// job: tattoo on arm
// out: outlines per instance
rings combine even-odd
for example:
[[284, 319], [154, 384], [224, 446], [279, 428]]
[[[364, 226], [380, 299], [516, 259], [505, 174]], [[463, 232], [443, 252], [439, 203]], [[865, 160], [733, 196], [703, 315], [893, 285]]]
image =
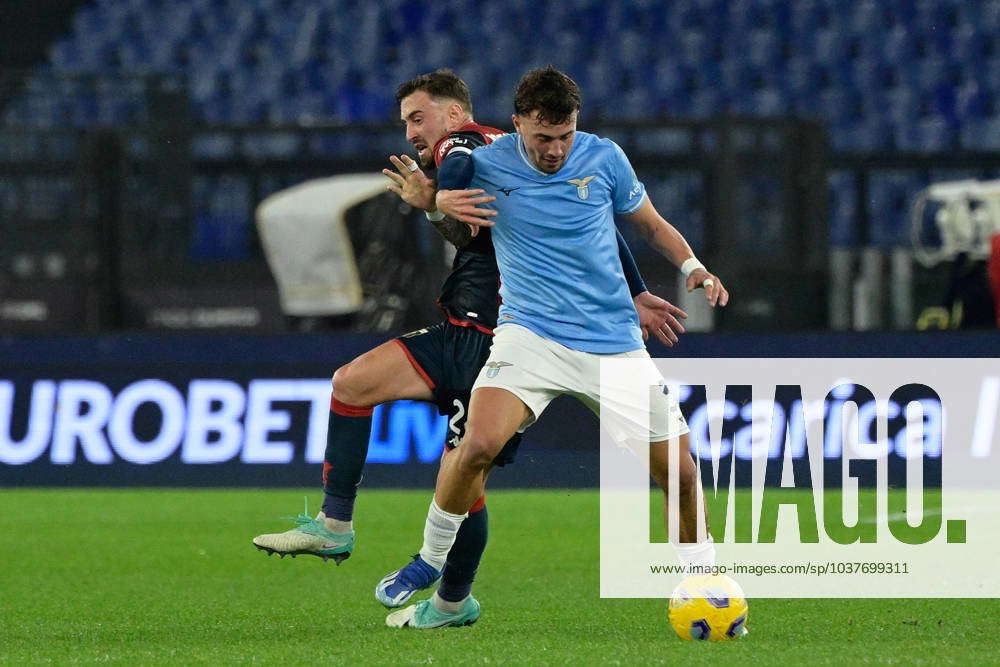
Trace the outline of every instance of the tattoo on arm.
[[431, 223], [443, 238], [460, 249], [469, 244], [472, 238], [469, 226], [459, 221], [447, 217], [440, 221], [433, 221]]

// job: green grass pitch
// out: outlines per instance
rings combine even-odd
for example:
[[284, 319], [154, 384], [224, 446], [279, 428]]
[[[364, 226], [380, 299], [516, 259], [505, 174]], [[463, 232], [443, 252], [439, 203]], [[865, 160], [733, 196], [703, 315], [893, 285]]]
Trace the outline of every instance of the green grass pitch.
[[501, 491], [490, 493], [491, 539], [475, 590], [484, 612], [475, 626], [431, 631], [396, 630], [384, 626], [386, 611], [372, 597], [376, 582], [417, 550], [430, 491], [363, 490], [357, 505], [358, 542], [354, 555], [340, 567], [313, 557], [271, 558], [251, 547], [252, 535], [289, 528], [278, 516], [298, 514], [308, 493], [315, 511], [320, 494], [314, 490], [246, 490], [0, 490], [0, 664], [49, 663], [187, 664], [252, 663], [285, 664], [711, 664], [784, 663], [984, 664], [998, 661], [995, 621], [1000, 608], [997, 600], [750, 600], [749, 638], [733, 643], [699, 644], [677, 640], [666, 622], [664, 600], [601, 600], [598, 595], [598, 496], [596, 491]]

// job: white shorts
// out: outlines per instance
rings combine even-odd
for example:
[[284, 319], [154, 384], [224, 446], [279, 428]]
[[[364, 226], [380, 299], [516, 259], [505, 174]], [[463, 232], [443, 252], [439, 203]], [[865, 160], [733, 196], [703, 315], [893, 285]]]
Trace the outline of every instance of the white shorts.
[[[651, 443], [669, 440], [690, 432], [675, 398], [667, 392], [661, 375], [645, 349], [613, 354], [597, 354], [574, 350], [541, 336], [522, 326], [508, 323], [496, 327], [488, 361], [481, 370], [473, 386], [473, 391], [481, 387], [501, 388], [511, 392], [523, 402], [532, 413], [520, 430], [524, 430], [540, 417], [547, 405], [559, 395], [568, 394], [580, 400], [597, 415], [620, 446], [641, 432]], [[601, 392], [601, 359], [631, 359], [644, 360], [627, 379], [605, 374], [605, 396]], [[648, 405], [650, 412], [637, 415], [635, 406]]]

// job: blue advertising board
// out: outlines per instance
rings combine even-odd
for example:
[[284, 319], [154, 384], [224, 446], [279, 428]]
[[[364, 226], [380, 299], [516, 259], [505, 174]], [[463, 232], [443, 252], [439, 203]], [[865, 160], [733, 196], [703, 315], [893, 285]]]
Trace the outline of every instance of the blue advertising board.
[[[270, 336], [124, 336], [89, 338], [15, 339], [0, 341], [0, 486], [212, 485], [275, 486], [318, 485], [325, 445], [332, 373], [337, 367], [384, 340], [373, 336], [343, 334]], [[986, 332], [925, 334], [687, 335], [674, 350], [651, 349], [653, 356], [736, 357], [995, 356], [1000, 348], [1000, 333]], [[596, 418], [576, 402], [563, 397], [527, 433], [517, 462], [491, 476], [492, 487], [590, 486], [598, 483], [598, 430]], [[365, 485], [375, 486], [431, 487], [449, 426], [433, 405], [399, 400], [375, 409]], [[740, 459], [749, 440], [751, 407], [737, 400], [725, 405], [722, 448]], [[704, 390], [685, 387], [678, 399], [692, 429], [695, 454], [708, 456], [708, 424]], [[787, 443], [793, 458], [805, 450], [801, 430], [796, 431], [794, 406], [775, 405], [788, 414]], [[860, 404], [861, 429], [874, 430], [874, 407]], [[940, 440], [927, 439], [925, 457], [940, 456]], [[775, 442], [774, 457], [782, 454], [782, 442]], [[925, 410], [933, 426], [933, 405]]]

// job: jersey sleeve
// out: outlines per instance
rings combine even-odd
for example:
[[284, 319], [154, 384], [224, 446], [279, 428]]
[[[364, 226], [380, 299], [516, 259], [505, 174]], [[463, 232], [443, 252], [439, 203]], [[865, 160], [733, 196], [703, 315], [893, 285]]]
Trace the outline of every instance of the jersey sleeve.
[[615, 214], [630, 214], [639, 209], [644, 199], [645, 191], [644, 185], [638, 178], [623, 150], [616, 144], [611, 141], [613, 148], [610, 167], [613, 185], [612, 196]]
[[639, 294], [648, 290], [637, 265], [624, 237], [616, 226], [616, 233], [620, 258], [622, 265], [624, 274], [633, 298]]
[[445, 190], [466, 189], [470, 184], [475, 173], [474, 161], [471, 153], [466, 153], [459, 151], [454, 151], [440, 164], [437, 174], [437, 185], [439, 190]]

